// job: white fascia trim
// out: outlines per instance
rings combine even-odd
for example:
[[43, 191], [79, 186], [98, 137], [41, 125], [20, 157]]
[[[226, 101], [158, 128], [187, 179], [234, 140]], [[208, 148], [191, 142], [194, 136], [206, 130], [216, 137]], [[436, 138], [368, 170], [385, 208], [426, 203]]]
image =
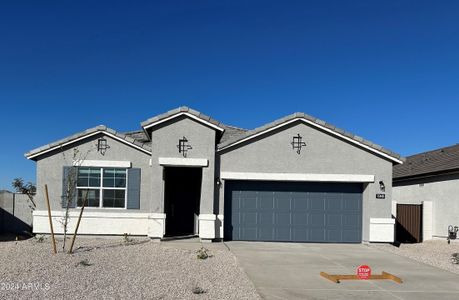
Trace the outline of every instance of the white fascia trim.
[[244, 142], [251, 139], [255, 138], [261, 135], [292, 123], [299, 120], [325, 131], [331, 134], [339, 137], [345, 140], [355, 144], [370, 151], [378, 154], [382, 156], [400, 164], [403, 164], [403, 161], [373, 148], [366, 145], [360, 142], [346, 136], [326, 127], [304, 118], [296, 118], [291, 120], [273, 127], [243, 139], [235, 142], [219, 149], [218, 152], [223, 150], [234, 146]]
[[199, 214], [199, 220], [203, 220], [212, 221], [216, 220], [217, 216], [214, 214]]
[[115, 135], [105, 131], [95, 131], [97, 132], [90, 133], [88, 134], [73, 140], [67, 142], [42, 151], [32, 155], [27, 156], [27, 159], [31, 159], [35, 157], [57, 149], [79, 141], [98, 134], [103, 134], [111, 137], [119, 141], [135, 148], [147, 154], [151, 154], [151, 152], [141, 147], [131, 143], [123, 139], [118, 137]]
[[312, 174], [290, 173], [266, 173], [244, 172], [221, 172], [221, 179], [238, 180], [254, 180], [285, 181], [303, 181], [326, 182], [374, 182], [374, 175], [350, 174]]
[[89, 167], [96, 167], [117, 168], [131, 168], [131, 164], [132, 165], [130, 161], [113, 161], [93, 160], [75, 160], [73, 163], [74, 166]]
[[[151, 213], [123, 213], [111, 211], [108, 208], [107, 211], [95, 211], [97, 212], [85, 210], [83, 216], [86, 218], [112, 218], [121, 219], [125, 218], [132, 219], [147, 219], [153, 216]], [[38, 216], [42, 217], [44, 216], [48, 216], [48, 210], [33, 210], [33, 216]], [[53, 210], [51, 213], [52, 217], [65, 217], [65, 211], [60, 211]], [[69, 211], [69, 217], [78, 217], [80, 213], [80, 209], [76, 209]]]
[[152, 127], [162, 123], [178, 117], [184, 115], [195, 120], [208, 126], [223, 132], [225, 130], [224, 129], [216, 125], [202, 119], [192, 114], [186, 112], [182, 112], [168, 117], [164, 119], [154, 122], [146, 126], [143, 126], [144, 130], [145, 130]]
[[188, 166], [207, 167], [208, 165], [208, 159], [192, 158], [173, 158], [159, 157], [158, 160], [159, 165], [168, 166]]
[[370, 218], [370, 224], [395, 224], [395, 219], [391, 218]]

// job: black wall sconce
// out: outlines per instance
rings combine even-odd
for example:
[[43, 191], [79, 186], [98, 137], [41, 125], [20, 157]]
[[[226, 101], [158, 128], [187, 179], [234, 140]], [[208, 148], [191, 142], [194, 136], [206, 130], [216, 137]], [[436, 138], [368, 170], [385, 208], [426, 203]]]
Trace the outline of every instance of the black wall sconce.
[[108, 144], [106, 139], [102, 137], [97, 140], [97, 151], [101, 153], [103, 155], [105, 155], [107, 149], [111, 148], [110, 147]]
[[186, 137], [181, 138], [183, 139], [179, 139], [179, 144], [177, 146], [179, 153], [182, 153], [183, 157], [187, 158], [187, 152], [192, 149], [192, 148], [191, 144], [190, 146], [187, 139], [186, 138]]
[[221, 186], [222, 183], [220, 178], [218, 177], [217, 176], [216, 181], [217, 186]]
[[296, 150], [297, 154], [300, 154], [301, 152], [302, 147], [305, 147], [306, 145], [306, 143], [302, 141], [302, 136], [301, 138], [300, 134], [297, 134], [297, 136], [294, 136], [292, 141], [291, 143], [293, 150]]
[[385, 185], [383, 181], [381, 181], [383, 180], [379, 181], [379, 186], [381, 191], [384, 192], [385, 190]]

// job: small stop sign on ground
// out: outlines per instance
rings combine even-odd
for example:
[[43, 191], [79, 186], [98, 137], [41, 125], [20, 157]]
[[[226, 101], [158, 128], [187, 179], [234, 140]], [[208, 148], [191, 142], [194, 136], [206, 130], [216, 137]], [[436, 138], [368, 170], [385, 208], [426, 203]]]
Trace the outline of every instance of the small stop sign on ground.
[[362, 265], [357, 268], [357, 274], [358, 278], [362, 280], [366, 280], [370, 278], [371, 274], [371, 268], [369, 266], [365, 265]]

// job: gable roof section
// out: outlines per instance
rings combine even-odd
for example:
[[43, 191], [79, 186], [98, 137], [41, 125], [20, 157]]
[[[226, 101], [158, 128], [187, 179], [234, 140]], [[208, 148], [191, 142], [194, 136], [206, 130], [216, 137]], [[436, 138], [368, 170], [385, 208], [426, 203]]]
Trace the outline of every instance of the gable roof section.
[[338, 128], [326, 122], [303, 113], [295, 113], [293, 114], [282, 118], [255, 129], [248, 131], [243, 134], [238, 135], [219, 144], [219, 151], [224, 150], [250, 140], [264, 134], [297, 121], [300, 121], [327, 132], [359, 146], [399, 164], [403, 164], [403, 158], [398, 154], [351, 133]]
[[393, 176], [394, 180], [407, 178], [420, 177], [428, 175], [440, 174], [459, 171], [459, 144], [454, 145], [426, 152], [421, 153], [407, 157], [405, 164], [394, 167], [393, 172]]
[[147, 154], [151, 154], [151, 146], [136, 139], [130, 135], [126, 134], [120, 133], [103, 125], [99, 125], [99, 126], [88, 129], [82, 132], [77, 133], [71, 136], [32, 150], [25, 154], [26, 158], [30, 159], [34, 159], [41, 155], [57, 149], [74, 143], [87, 138], [101, 133], [135, 148]]
[[[223, 124], [222, 123], [203, 114], [198, 111], [189, 108], [185, 106], [172, 110], [171, 110], [163, 114], [153, 117], [141, 123], [142, 127], [146, 133], [148, 129], [167, 121], [174, 119], [181, 116], [186, 116], [198, 122], [214, 129], [221, 132], [224, 132]], [[149, 137], [148, 133], [147, 136]]]

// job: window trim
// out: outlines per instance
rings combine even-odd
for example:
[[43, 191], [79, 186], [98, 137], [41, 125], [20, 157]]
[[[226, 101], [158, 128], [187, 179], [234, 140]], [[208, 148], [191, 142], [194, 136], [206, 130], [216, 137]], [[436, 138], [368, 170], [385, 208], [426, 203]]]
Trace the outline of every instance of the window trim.
[[[100, 185], [97, 187], [90, 187], [88, 186], [84, 187], [78, 186], [78, 172], [77, 175], [77, 182], [76, 187], [77, 193], [77, 199], [75, 204], [75, 208], [81, 208], [81, 206], [78, 206], [78, 190], [82, 190], [99, 189], [99, 207], [89, 206], [85, 206], [85, 209], [98, 209], [123, 210], [127, 209], [127, 205], [128, 181], [129, 181], [128, 174], [128, 168], [104, 167], [96, 167], [86, 166], [82, 168], [87, 168], [100, 169]], [[124, 188], [117, 187], [103, 187], [103, 174], [104, 169], [124, 169], [126, 176], [126, 183]], [[124, 207], [103, 207], [103, 190], [124, 190], [125, 192]]]

